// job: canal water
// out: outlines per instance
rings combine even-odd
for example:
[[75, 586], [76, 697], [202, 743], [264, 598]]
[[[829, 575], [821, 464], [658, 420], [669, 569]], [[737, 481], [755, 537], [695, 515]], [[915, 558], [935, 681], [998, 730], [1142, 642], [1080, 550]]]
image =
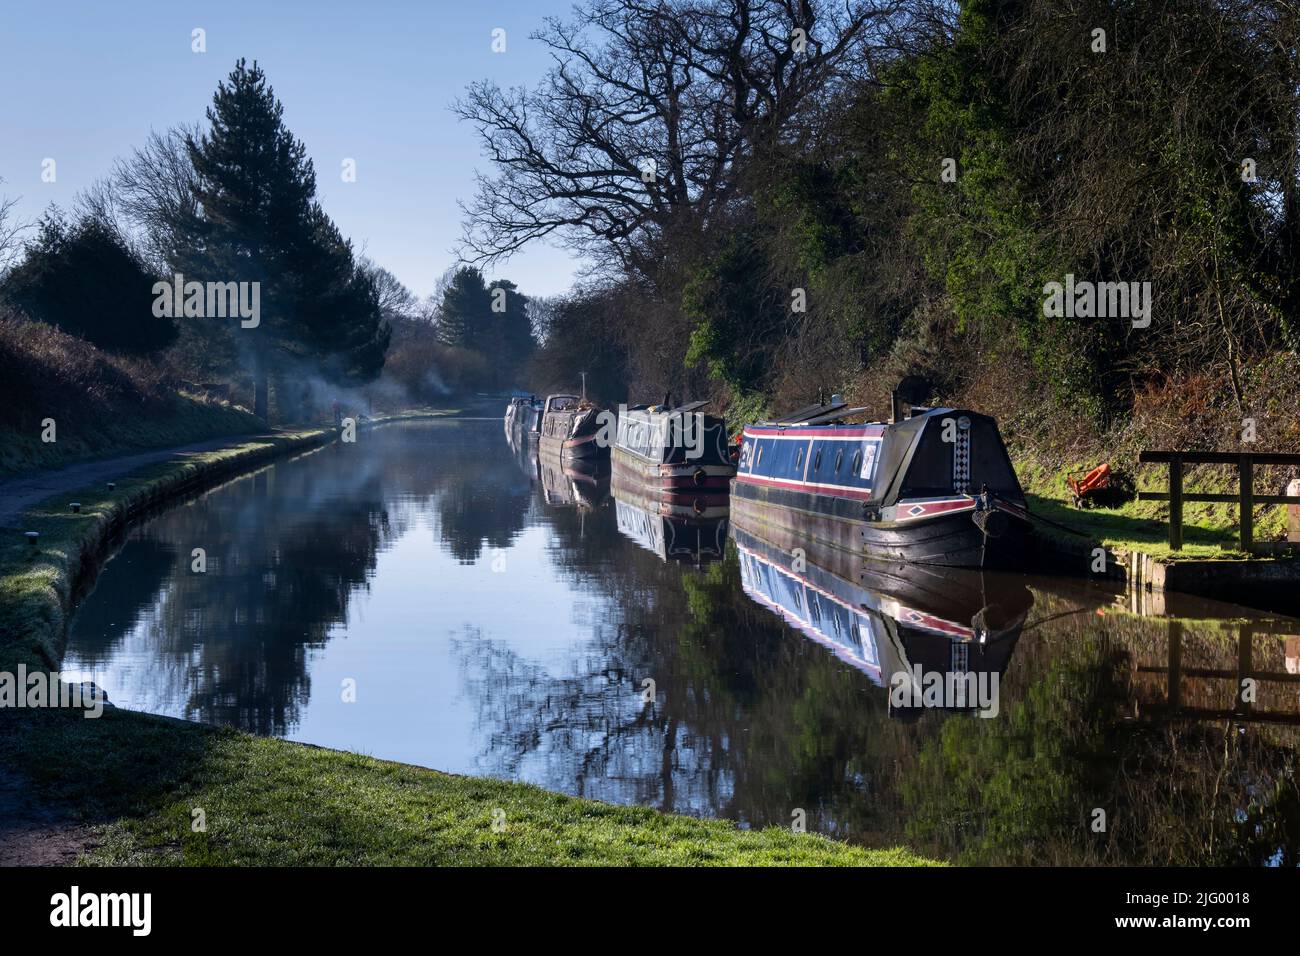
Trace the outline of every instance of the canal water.
[[[904, 845], [961, 863], [1106, 863], [1298, 865], [1299, 857], [1300, 623], [1231, 606], [1127, 595], [1062, 579], [897, 570], [875, 576], [776, 545], [716, 517], [670, 522], [609, 489], [608, 479], [553, 467], [508, 444], [499, 421], [459, 420], [390, 425], [243, 476], [160, 514], [129, 534], [73, 620], [63, 669], [87, 672], [123, 707], [234, 727], [464, 774], [491, 775], [601, 800], [739, 821], [744, 826], [793, 825], [870, 846]], [[979, 680], [931, 683], [930, 673], [968, 673]]]

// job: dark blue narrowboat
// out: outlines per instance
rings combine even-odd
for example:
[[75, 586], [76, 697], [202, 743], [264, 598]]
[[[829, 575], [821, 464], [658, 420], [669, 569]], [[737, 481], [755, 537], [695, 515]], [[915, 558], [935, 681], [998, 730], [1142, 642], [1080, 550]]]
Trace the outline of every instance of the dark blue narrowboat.
[[900, 421], [853, 424], [844, 421], [865, 409], [845, 409], [843, 405], [818, 406], [778, 421], [745, 426], [731, 497], [732, 514], [735, 521], [758, 528], [771, 526], [869, 559], [971, 568], [1014, 567], [1022, 565], [1029, 528], [1025, 498], [993, 418], [970, 410], [949, 408], [923, 409]]

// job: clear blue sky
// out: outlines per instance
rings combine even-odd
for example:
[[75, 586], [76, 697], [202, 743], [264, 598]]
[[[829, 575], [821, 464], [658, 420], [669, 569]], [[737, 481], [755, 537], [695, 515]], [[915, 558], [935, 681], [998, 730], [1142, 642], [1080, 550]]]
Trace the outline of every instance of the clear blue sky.
[[[260, 61], [284, 106], [287, 125], [305, 144], [315, 164], [321, 202], [353, 244], [421, 295], [431, 292], [437, 276], [455, 261], [451, 249], [461, 233], [457, 199], [470, 199], [474, 168], [487, 170], [472, 127], [454, 118], [446, 108], [472, 80], [490, 78], [505, 86], [534, 85], [551, 63], [547, 53], [527, 37], [547, 14], [568, 17], [570, 0], [314, 0], [207, 0], [84, 0], [60, 4], [5, 0], [0, 33], [0, 194], [20, 198], [20, 216], [35, 220], [52, 201], [68, 209], [77, 192], [108, 173], [113, 159], [143, 142], [150, 130], [202, 120], [217, 83], [241, 56]], [[521, 253], [497, 270], [528, 294], [551, 295], [570, 287], [575, 265], [566, 251], [539, 246]], [[343, 184], [339, 166], [346, 156], [357, 160], [357, 183]], [[47, 156], [57, 161], [57, 183], [41, 183], [41, 162]], [[191, 53], [191, 30], [206, 29], [207, 53]], [[506, 29], [506, 53], [491, 52], [491, 31]]]

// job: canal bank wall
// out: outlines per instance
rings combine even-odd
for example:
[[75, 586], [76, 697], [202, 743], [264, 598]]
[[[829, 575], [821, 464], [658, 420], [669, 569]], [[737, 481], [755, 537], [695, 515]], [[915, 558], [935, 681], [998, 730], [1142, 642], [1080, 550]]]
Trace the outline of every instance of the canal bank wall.
[[1040, 570], [1077, 577], [1099, 578], [1121, 582], [1132, 592], [1173, 592], [1211, 599], [1267, 611], [1300, 616], [1300, 557], [1222, 559], [1165, 559], [1135, 549], [1107, 548], [1102, 542], [1081, 537], [1068, 539], [1037, 532], [1032, 563]]
[[[130, 527], [156, 511], [286, 455], [312, 450], [338, 439], [339, 431], [329, 427], [271, 434], [134, 470], [91, 486], [72, 485], [22, 512], [0, 531], [0, 670], [12, 671], [21, 663], [31, 670], [57, 670], [63, 653], [68, 621], [80, 598], [89, 590], [105, 560]], [[402, 422], [443, 418], [450, 412], [411, 412], [365, 420], [358, 424], [359, 431]], [[74, 501], [81, 506], [75, 514], [70, 506]]]

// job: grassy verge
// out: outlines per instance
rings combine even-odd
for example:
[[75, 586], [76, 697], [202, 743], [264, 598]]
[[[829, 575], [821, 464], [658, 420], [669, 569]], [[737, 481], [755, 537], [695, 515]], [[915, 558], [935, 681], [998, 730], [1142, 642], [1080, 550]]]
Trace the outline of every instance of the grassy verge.
[[[14, 723], [0, 738], [0, 758], [24, 770], [51, 799], [69, 808], [75, 819], [99, 824], [103, 842], [83, 859], [90, 864], [139, 865], [921, 865], [930, 862], [902, 850], [870, 850], [783, 829], [744, 831], [727, 822], [702, 820], [566, 797], [523, 784], [449, 775], [415, 767], [189, 723], [110, 709], [93, 721], [70, 712], [49, 711], [5, 717]], [[206, 831], [194, 832], [195, 810], [202, 810]]]
[[156, 416], [131, 416], [95, 423], [94, 427], [74, 429], [70, 423], [56, 419], [57, 441], [44, 443], [39, 433], [0, 429], [0, 479], [29, 470], [56, 467], [94, 458], [189, 444], [213, 438], [262, 432], [267, 426], [243, 408], [222, 403], [205, 401], [182, 393], [174, 396]]
[[[1033, 513], [1085, 533], [1109, 548], [1139, 551], [1162, 560], [1248, 560], [1252, 556], [1240, 550], [1238, 508], [1232, 504], [1185, 502], [1183, 524], [1184, 548], [1176, 553], [1168, 547], [1168, 503], [1133, 500], [1118, 508], [1074, 508], [1065, 481], [1066, 474], [1081, 475], [1097, 464], [1071, 463], [1060, 469], [1046, 468], [1032, 461], [1022, 460], [1015, 463]], [[1184, 482], [1185, 491], [1201, 493], [1236, 493], [1235, 470], [1228, 468], [1190, 468]], [[1264, 542], [1285, 536], [1286, 510], [1278, 507], [1258, 507], [1255, 513], [1254, 540]], [[1143, 466], [1138, 487], [1153, 490], [1166, 488], [1167, 474], [1157, 466]], [[1071, 537], [1040, 524], [1038, 529], [1051, 536]]]
[[89, 458], [182, 445], [222, 436], [264, 432], [265, 425], [243, 408], [189, 394], [158, 362], [109, 354], [84, 341], [43, 323], [22, 319], [0, 305], [0, 365], [6, 373], [0, 377], [0, 478], [28, 470], [56, 467]]

